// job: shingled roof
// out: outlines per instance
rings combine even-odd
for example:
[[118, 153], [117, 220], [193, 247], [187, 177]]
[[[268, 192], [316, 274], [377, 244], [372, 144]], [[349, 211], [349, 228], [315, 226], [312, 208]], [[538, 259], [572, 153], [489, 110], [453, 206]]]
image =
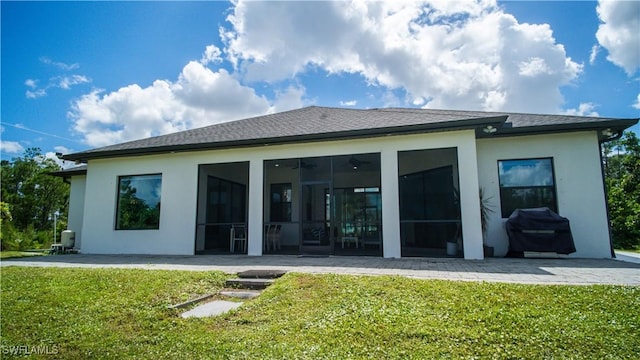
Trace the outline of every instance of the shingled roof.
[[82, 165], [70, 167], [70, 168], [63, 169], [59, 171], [49, 173], [51, 174], [49, 175], [56, 176], [66, 178], [73, 176], [80, 175], [86, 175], [87, 171], [87, 166], [86, 164], [82, 164]]
[[311, 106], [304, 108], [218, 124], [190, 130], [123, 143], [66, 155], [63, 159], [85, 162], [91, 159], [113, 157], [130, 156], [169, 152], [202, 150], [310, 141], [316, 141], [379, 136], [389, 134], [415, 133], [467, 129], [475, 129], [478, 136], [483, 136], [482, 127], [491, 126], [500, 129], [491, 136], [501, 136], [548, 132], [611, 129], [613, 133], [619, 132], [637, 123], [639, 119], [622, 119], [553, 115], [526, 114], [468, 111], [395, 108], [375, 109], [351, 109]]

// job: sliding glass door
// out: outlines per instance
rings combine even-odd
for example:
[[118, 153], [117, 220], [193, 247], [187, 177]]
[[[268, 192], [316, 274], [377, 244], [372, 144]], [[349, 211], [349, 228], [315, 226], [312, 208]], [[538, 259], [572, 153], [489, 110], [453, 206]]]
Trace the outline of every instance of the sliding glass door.
[[331, 249], [333, 240], [332, 233], [331, 213], [332, 211], [331, 196], [329, 192], [331, 188], [331, 182], [306, 182], [301, 184], [302, 213], [301, 232], [301, 253], [329, 253]]
[[[265, 224], [264, 249], [267, 253], [294, 254], [382, 255], [382, 245], [380, 159], [379, 153], [367, 153], [320, 157], [269, 160], [265, 162], [265, 197], [264, 218]], [[275, 237], [269, 232], [275, 226], [282, 230]]]
[[459, 186], [458, 179], [457, 152], [455, 148], [440, 149], [400, 152], [398, 156], [399, 160], [399, 187], [401, 238], [401, 253], [402, 257], [413, 256], [447, 256], [447, 243], [456, 243], [455, 256], [461, 255], [462, 248], [458, 248], [458, 242], [463, 245], [461, 237], [460, 205], [458, 191]]
[[248, 162], [238, 163], [204, 164], [199, 165], [198, 202], [195, 253], [200, 254], [223, 253], [246, 253], [246, 243], [231, 247], [232, 227], [247, 227], [247, 208], [249, 172]]
[[330, 253], [333, 241], [331, 218], [331, 214], [332, 168], [332, 162], [330, 157], [318, 157], [314, 158], [304, 158], [299, 160], [300, 181], [301, 217], [300, 253]]

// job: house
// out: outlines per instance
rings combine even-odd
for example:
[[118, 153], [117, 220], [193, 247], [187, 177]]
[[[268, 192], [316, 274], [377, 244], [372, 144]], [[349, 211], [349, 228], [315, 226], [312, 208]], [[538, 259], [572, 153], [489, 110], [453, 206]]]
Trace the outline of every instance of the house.
[[[361, 110], [312, 106], [305, 108], [230, 122], [64, 155], [64, 159], [86, 164], [86, 167], [59, 172], [71, 182], [69, 228], [77, 233], [76, 247], [83, 253], [110, 254], [205, 254], [209, 253], [366, 255], [390, 257], [443, 256], [448, 242], [458, 242], [460, 256], [469, 259], [483, 259], [483, 244], [493, 247], [497, 256], [505, 255], [509, 245], [503, 223], [514, 209], [546, 206], [570, 220], [577, 252], [569, 256], [597, 258], [612, 257], [599, 144], [619, 137], [623, 130], [637, 123], [639, 119], [619, 119], [573, 116], [393, 108]], [[495, 212], [489, 217], [486, 235], [481, 229], [479, 190]]]

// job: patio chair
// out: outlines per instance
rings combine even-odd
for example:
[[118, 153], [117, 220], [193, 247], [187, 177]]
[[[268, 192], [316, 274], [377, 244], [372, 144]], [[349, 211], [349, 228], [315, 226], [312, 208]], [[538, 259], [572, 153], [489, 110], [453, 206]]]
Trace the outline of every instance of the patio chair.
[[270, 233], [272, 225], [269, 224], [264, 226], [263, 239], [263, 252], [266, 252], [270, 250]]
[[280, 250], [280, 241], [281, 235], [282, 225], [278, 224], [273, 226], [269, 234], [269, 242], [271, 247], [275, 250], [275, 249]]
[[247, 236], [246, 229], [245, 225], [232, 225], [230, 233], [230, 252], [233, 253], [235, 252], [235, 247], [236, 243], [239, 243], [239, 249], [242, 253], [246, 250], [247, 240]]

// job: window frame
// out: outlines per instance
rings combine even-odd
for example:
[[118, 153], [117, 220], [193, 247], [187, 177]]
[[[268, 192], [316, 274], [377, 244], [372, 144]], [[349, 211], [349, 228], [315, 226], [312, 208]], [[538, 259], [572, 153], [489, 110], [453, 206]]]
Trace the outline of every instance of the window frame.
[[[555, 174], [555, 166], [553, 157], [534, 157], [530, 158], [500, 159], [497, 160], [498, 179], [500, 202], [501, 218], [508, 218], [515, 209], [511, 209], [507, 214], [506, 210], [509, 208], [505, 206], [503, 190], [517, 189], [515, 190], [527, 189], [532, 189], [536, 190], [543, 189], [550, 189], [553, 196], [553, 206], [549, 206], [551, 210], [557, 213], [559, 208], [558, 206], [557, 185]], [[513, 186], [503, 186], [500, 171], [500, 166], [501, 162], [530, 161], [540, 161], [543, 160], [548, 160], [550, 165], [552, 185], [535, 185]], [[537, 204], [537, 206], [530, 206], [529, 208], [548, 206], [546, 204]]]
[[116, 190], [116, 202], [114, 224], [114, 231], [127, 231], [134, 230], [132, 231], [143, 230], [160, 230], [161, 210], [162, 189], [159, 197], [158, 206], [158, 213], [157, 226], [151, 227], [139, 227], [123, 228], [120, 223], [121, 199], [121, 192], [120, 188], [122, 179], [125, 178], [148, 177], [155, 176], [159, 177], [160, 183], [161, 188], [162, 186], [162, 173], [148, 173], [144, 174], [117, 175]]
[[[288, 182], [289, 183], [274, 183], [270, 184], [270, 193], [269, 191], [270, 199], [270, 211], [269, 218], [270, 222], [274, 223], [279, 222], [292, 222], [292, 216], [293, 188], [292, 183]], [[284, 191], [279, 192], [280, 196], [280, 201], [274, 202], [274, 188], [278, 188]], [[287, 191], [288, 189], [290, 194], [288, 201], [283, 201], [283, 197], [282, 194]], [[280, 218], [285, 208], [288, 210], [286, 214], [289, 216]], [[280, 211], [274, 211], [277, 207]], [[278, 217], [273, 216], [277, 213]]]

